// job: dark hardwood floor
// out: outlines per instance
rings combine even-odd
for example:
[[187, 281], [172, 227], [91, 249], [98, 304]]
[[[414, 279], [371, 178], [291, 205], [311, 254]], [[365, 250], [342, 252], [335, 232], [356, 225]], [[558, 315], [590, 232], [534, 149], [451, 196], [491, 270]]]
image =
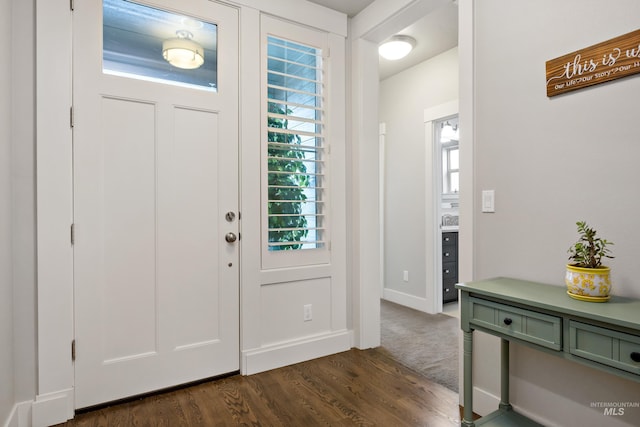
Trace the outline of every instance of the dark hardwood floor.
[[237, 375], [116, 405], [77, 415], [74, 419], [59, 426], [154, 426], [285, 426], [289, 427], [326, 426], [459, 426], [458, 394], [395, 362], [382, 348], [361, 351], [354, 350], [249, 376]]

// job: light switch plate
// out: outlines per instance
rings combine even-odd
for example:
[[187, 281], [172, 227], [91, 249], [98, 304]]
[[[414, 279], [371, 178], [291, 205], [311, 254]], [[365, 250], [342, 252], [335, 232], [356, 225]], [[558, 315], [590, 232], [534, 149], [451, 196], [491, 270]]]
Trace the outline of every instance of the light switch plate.
[[482, 213], [495, 213], [495, 190], [482, 190]]

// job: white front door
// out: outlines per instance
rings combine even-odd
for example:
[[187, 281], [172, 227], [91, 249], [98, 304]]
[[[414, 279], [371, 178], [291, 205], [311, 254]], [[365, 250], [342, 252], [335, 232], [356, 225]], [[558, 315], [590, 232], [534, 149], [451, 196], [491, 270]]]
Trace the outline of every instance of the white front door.
[[[227, 242], [226, 233], [238, 234], [238, 10], [207, 0], [144, 0], [145, 5], [185, 16], [177, 25], [195, 27], [200, 20], [217, 25], [217, 54], [205, 53], [205, 60], [216, 60], [217, 90], [163, 82], [154, 78], [139, 79], [119, 72], [103, 72], [103, 2], [98, 0], [75, 1], [73, 38], [74, 54], [74, 278], [76, 358], [75, 365], [76, 409], [239, 370], [239, 295], [238, 242]], [[155, 22], [153, 17], [135, 16], [128, 18], [135, 25]]]

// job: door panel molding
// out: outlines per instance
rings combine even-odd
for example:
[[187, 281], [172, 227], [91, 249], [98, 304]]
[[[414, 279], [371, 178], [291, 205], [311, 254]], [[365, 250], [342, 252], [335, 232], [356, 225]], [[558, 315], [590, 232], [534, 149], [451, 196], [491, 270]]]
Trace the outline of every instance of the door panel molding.
[[[103, 8], [101, 2], [82, 2], [74, 10], [74, 202], [74, 304], [76, 353], [75, 366], [75, 408], [84, 408], [239, 370], [239, 243], [229, 243], [223, 238], [227, 232], [239, 233], [239, 221], [226, 221], [225, 212], [238, 210], [239, 150], [238, 9], [205, 0], [189, 0], [179, 5], [186, 16], [208, 16], [218, 25], [219, 33], [215, 61], [219, 62], [218, 90], [178, 86], [161, 81], [132, 78], [127, 74], [113, 76], [102, 71], [103, 33], [95, 28], [101, 21]], [[160, 0], [153, 5], [162, 8], [166, 0]], [[155, 17], [154, 9], [144, 9]]]

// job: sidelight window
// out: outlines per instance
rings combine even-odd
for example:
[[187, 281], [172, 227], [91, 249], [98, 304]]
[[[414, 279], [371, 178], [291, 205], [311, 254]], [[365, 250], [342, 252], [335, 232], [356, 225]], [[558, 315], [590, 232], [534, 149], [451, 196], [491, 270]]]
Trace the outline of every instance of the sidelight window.
[[317, 249], [325, 246], [325, 183], [325, 158], [323, 102], [323, 66], [322, 49], [272, 36], [267, 36], [267, 93], [266, 106], [267, 136], [267, 183], [268, 251]]
[[331, 101], [328, 76], [334, 76], [329, 50], [330, 34], [262, 14], [261, 19], [261, 198], [261, 246], [262, 268], [271, 269], [329, 264], [331, 251], [332, 199], [336, 187], [330, 186], [335, 178], [330, 144], [334, 138], [334, 129], [328, 126]]

